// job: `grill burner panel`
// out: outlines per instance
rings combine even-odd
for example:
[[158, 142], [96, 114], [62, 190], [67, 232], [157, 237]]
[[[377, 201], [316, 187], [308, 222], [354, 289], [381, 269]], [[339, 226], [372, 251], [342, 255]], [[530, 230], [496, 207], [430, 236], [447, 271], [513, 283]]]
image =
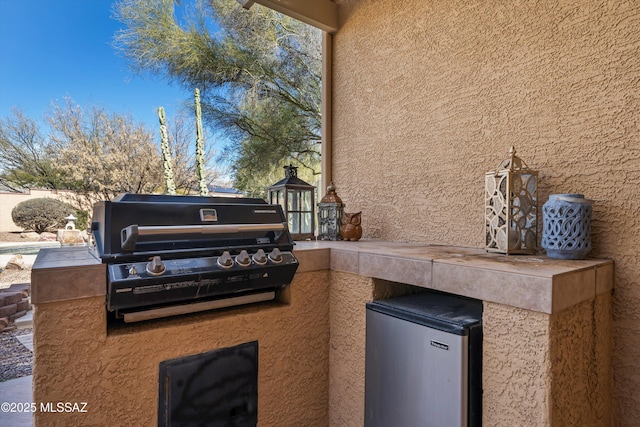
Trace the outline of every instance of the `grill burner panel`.
[[299, 263], [292, 253], [293, 244], [282, 209], [279, 205], [270, 205], [260, 199], [236, 199], [190, 196], [170, 196], [125, 194], [109, 202], [98, 202], [94, 208], [92, 228], [97, 254], [107, 266], [107, 309], [120, 318], [125, 313], [163, 308], [157, 312], [179, 314], [168, 307], [201, 302], [215, 299], [216, 303], [201, 306], [223, 306], [234, 305], [217, 301], [226, 298], [230, 301], [243, 301], [251, 299], [237, 297], [260, 293], [258, 300], [291, 282]]
[[[219, 257], [164, 260], [165, 270], [162, 276], [155, 276], [146, 272], [147, 262], [112, 264], [108, 266], [109, 273], [108, 305], [112, 311], [145, 306], [231, 294], [248, 291], [278, 287], [289, 284], [298, 264], [292, 253], [283, 252], [279, 264], [269, 260], [268, 264], [260, 265], [251, 260], [249, 266], [242, 266], [235, 261], [231, 267], [220, 267], [217, 262]], [[131, 275], [132, 269], [136, 273]]]

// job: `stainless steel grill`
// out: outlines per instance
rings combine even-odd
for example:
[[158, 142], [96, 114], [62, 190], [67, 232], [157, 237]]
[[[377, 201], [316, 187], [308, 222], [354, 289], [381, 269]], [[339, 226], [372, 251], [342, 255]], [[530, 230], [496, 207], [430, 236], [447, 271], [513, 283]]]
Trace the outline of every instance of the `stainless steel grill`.
[[107, 266], [107, 309], [114, 318], [131, 322], [274, 299], [277, 289], [289, 285], [299, 264], [292, 252], [293, 243], [280, 205], [271, 205], [260, 199], [236, 199], [190, 196], [141, 195], [124, 194], [111, 201], [97, 203], [94, 207], [92, 227], [95, 253]]

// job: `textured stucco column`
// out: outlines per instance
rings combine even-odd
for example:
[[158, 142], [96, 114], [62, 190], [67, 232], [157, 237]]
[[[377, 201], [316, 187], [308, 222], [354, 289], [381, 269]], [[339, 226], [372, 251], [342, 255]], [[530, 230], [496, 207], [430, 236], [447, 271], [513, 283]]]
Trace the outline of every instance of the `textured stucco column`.
[[563, 427], [611, 426], [611, 332], [612, 324], [610, 291], [589, 300], [552, 315], [491, 303], [484, 302], [483, 323], [483, 425], [498, 426], [553, 426]]
[[494, 426], [546, 426], [550, 424], [549, 391], [550, 386], [550, 362], [549, 315], [545, 314], [498, 304], [485, 302], [483, 314], [483, 425]]
[[373, 286], [372, 279], [352, 274], [340, 272], [331, 272], [330, 301], [330, 329], [329, 378], [329, 423], [330, 427], [351, 426], [362, 426], [364, 422], [364, 369], [366, 312], [365, 307], [366, 302], [373, 300]]
[[339, 271], [331, 271], [330, 298], [330, 342], [329, 365], [329, 427], [356, 427], [364, 425], [365, 358], [366, 328], [366, 302], [407, 294], [417, 288], [406, 285]]
[[602, 427], [614, 425], [612, 417], [612, 373], [613, 323], [611, 299], [611, 292], [606, 292], [598, 295], [595, 300], [587, 301], [551, 316], [550, 332], [551, 342], [551, 418], [553, 426]]
[[36, 426], [100, 426], [111, 425], [145, 426], [157, 424], [158, 398], [158, 366], [161, 361], [227, 347], [254, 340], [259, 342], [258, 393], [259, 426], [326, 426], [328, 422], [328, 344], [329, 338], [328, 305], [328, 271], [299, 272], [285, 295], [286, 304], [277, 302], [161, 320], [147, 323], [107, 329], [104, 296], [37, 303], [34, 316], [34, 402], [87, 402], [86, 413], [35, 413]]
[[[80, 404], [86, 412], [64, 413], [37, 411], [34, 415], [34, 426], [96, 425], [102, 424], [107, 425], [114, 419], [128, 419], [122, 417], [129, 410], [128, 405], [118, 408], [118, 414], [112, 419], [108, 413], [102, 413], [103, 397], [106, 390], [103, 390], [103, 364], [102, 357], [106, 342], [105, 311], [104, 297], [89, 297], [77, 299], [34, 304], [34, 335], [33, 400], [38, 406], [49, 403], [67, 402]], [[113, 390], [124, 384], [112, 384], [109, 388]], [[128, 390], [125, 394], [134, 393]]]

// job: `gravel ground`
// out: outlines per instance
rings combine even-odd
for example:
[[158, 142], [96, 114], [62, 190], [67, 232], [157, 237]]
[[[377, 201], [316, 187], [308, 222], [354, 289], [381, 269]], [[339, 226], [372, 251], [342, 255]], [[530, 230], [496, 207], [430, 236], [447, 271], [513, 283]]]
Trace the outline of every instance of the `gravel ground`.
[[12, 284], [17, 283], [29, 283], [31, 280], [31, 268], [26, 268], [22, 270], [0, 270], [0, 289], [7, 288]]
[[34, 241], [34, 239], [27, 239], [23, 237], [21, 237], [21, 233], [19, 232], [0, 232], [0, 242], [25, 242]]
[[[0, 333], [0, 382], [31, 375], [32, 371], [33, 356], [32, 352], [19, 342], [16, 337], [18, 336], [32, 334], [32, 328], [26, 328]], [[0, 271], [0, 289], [9, 287], [12, 283], [25, 283], [30, 282], [31, 268], [21, 270], [4, 270]], [[0, 232], [0, 242], [27, 242], [32, 240], [21, 237], [19, 233]]]
[[32, 370], [33, 356], [32, 352], [19, 342], [16, 336], [31, 334], [32, 328], [25, 328], [12, 331], [0, 333], [0, 382], [25, 376], [32, 375]]
[[[25, 283], [30, 282], [31, 269], [27, 268], [23, 270], [3, 270], [0, 265], [0, 289], [9, 287], [12, 283]], [[0, 232], [0, 243], [22, 243], [35, 241], [21, 237], [21, 233], [7, 232]]]
[[[31, 269], [29, 268], [22, 270], [2, 270], [0, 267], [0, 289], [9, 287], [12, 283], [25, 283], [30, 282]], [[7, 232], [0, 232], [0, 243], [21, 243], [35, 241], [21, 237], [21, 233]]]

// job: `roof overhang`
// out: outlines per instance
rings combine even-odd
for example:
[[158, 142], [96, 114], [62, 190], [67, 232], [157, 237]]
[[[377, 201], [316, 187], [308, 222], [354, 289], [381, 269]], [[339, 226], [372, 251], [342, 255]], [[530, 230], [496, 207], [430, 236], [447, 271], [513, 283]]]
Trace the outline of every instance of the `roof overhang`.
[[338, 7], [333, 1], [327, 0], [236, 0], [246, 9], [250, 8], [255, 3], [262, 5], [321, 29], [329, 33], [335, 33], [338, 29]]

